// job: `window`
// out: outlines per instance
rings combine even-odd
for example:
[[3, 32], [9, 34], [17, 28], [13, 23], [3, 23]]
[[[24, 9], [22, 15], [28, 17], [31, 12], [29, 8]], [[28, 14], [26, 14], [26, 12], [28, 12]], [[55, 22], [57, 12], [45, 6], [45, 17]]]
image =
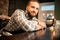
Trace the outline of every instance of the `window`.
[[54, 5], [44, 5], [46, 6], [41, 6], [41, 9], [42, 11], [47, 10], [45, 11], [50, 10], [54, 10]]
[[51, 15], [54, 16], [54, 11], [55, 7], [54, 2], [51, 2], [47, 3], [39, 3], [41, 4], [40, 7], [39, 18], [39, 20], [44, 21], [46, 21], [46, 18]]

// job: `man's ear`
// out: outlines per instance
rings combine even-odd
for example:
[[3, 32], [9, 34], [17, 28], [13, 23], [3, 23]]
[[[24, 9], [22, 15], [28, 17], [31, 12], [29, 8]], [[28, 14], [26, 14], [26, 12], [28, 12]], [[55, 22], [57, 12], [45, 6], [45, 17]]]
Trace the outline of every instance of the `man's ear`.
[[26, 10], [28, 10], [28, 6], [26, 6]]

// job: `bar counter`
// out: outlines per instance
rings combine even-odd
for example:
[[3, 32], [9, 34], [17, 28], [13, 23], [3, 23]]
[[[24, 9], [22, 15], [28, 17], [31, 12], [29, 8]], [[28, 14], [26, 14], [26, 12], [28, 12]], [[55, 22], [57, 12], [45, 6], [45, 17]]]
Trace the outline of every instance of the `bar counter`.
[[55, 40], [55, 39], [50, 30], [49, 29], [49, 28], [44, 29], [46, 30], [41, 30], [33, 32], [26, 32], [18, 33], [14, 35], [10, 36], [2, 36], [1, 35], [0, 40]]

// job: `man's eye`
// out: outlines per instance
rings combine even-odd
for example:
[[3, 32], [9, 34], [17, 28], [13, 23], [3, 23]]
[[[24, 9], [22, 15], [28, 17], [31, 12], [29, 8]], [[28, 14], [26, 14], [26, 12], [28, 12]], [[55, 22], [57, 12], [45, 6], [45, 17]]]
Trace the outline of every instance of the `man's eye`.
[[40, 8], [35, 8], [38, 10]]
[[34, 8], [36, 7], [32, 6], [30, 7]]

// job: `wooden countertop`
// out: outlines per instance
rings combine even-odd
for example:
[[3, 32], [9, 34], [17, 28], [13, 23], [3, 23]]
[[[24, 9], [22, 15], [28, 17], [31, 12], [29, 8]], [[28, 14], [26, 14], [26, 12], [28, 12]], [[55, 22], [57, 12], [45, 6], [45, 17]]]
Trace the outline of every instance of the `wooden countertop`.
[[16, 34], [12, 36], [2, 36], [1, 35], [0, 40], [53, 40], [53, 35], [50, 34], [52, 34], [50, 30], [47, 28], [47, 29], [34, 32], [25, 32]]

